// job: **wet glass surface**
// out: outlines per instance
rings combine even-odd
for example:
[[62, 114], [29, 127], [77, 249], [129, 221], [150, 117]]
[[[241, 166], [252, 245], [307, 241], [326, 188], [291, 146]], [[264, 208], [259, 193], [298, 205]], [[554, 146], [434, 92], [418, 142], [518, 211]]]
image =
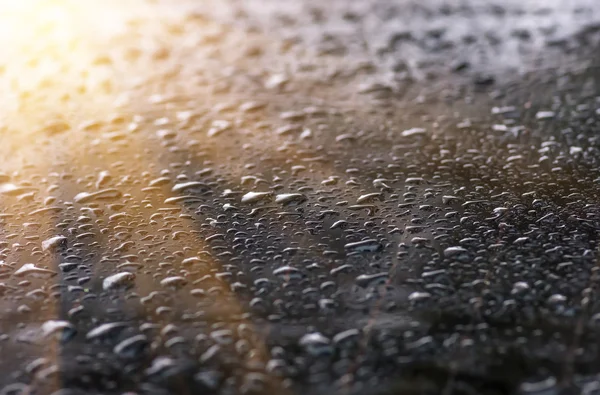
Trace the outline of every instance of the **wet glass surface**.
[[0, 394], [423, 394], [546, 394], [599, 392], [598, 232], [600, 228], [600, 97], [597, 46], [600, 29], [600, 7], [593, 1], [330, 1], [131, 1], [122, 2], [36, 1], [2, 4], [0, 22], [0, 147]]

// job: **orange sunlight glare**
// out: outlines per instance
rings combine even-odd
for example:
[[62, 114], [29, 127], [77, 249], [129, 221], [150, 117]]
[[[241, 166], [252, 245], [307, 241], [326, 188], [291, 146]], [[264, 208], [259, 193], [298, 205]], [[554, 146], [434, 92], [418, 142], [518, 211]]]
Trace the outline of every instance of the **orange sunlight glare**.
[[[123, 33], [125, 26], [125, 7], [113, 1], [85, 0], [0, 0], [0, 88], [0, 139], [4, 146], [13, 145], [23, 149], [34, 137], [33, 132], [49, 120], [77, 110], [72, 106], [81, 106], [86, 100], [76, 99], [75, 95], [84, 93], [95, 98], [101, 98], [99, 86], [112, 78], [114, 72], [107, 68], [90, 67], [98, 58], [98, 53], [106, 53], [106, 48], [112, 38]], [[11, 131], [7, 132], [7, 125], [11, 126]]]

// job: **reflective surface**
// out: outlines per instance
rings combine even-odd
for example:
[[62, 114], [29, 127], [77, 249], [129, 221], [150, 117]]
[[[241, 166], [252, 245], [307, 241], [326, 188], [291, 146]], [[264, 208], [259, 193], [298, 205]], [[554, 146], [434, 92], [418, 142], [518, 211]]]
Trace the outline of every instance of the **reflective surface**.
[[600, 172], [598, 60], [596, 52], [600, 18], [595, 2], [392, 2], [228, 2], [95, 2], [37, 1], [2, 8], [1, 41], [7, 44], [1, 58], [0, 201], [0, 394], [100, 393], [185, 394], [407, 393], [476, 394], [598, 392], [598, 250]]

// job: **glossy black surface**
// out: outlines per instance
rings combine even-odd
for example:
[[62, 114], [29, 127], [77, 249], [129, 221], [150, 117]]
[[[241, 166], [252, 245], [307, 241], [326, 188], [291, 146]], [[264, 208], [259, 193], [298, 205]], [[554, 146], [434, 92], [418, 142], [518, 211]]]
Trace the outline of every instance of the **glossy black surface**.
[[354, 393], [359, 394], [519, 394], [599, 393], [598, 232], [600, 228], [600, 98], [597, 46], [600, 18], [595, 2], [404, 2], [376, 1], [142, 2], [47, 5], [36, 14], [14, 13], [30, 22], [29, 36], [20, 30], [0, 69], [5, 83], [0, 138], [0, 394], [238, 394]]

